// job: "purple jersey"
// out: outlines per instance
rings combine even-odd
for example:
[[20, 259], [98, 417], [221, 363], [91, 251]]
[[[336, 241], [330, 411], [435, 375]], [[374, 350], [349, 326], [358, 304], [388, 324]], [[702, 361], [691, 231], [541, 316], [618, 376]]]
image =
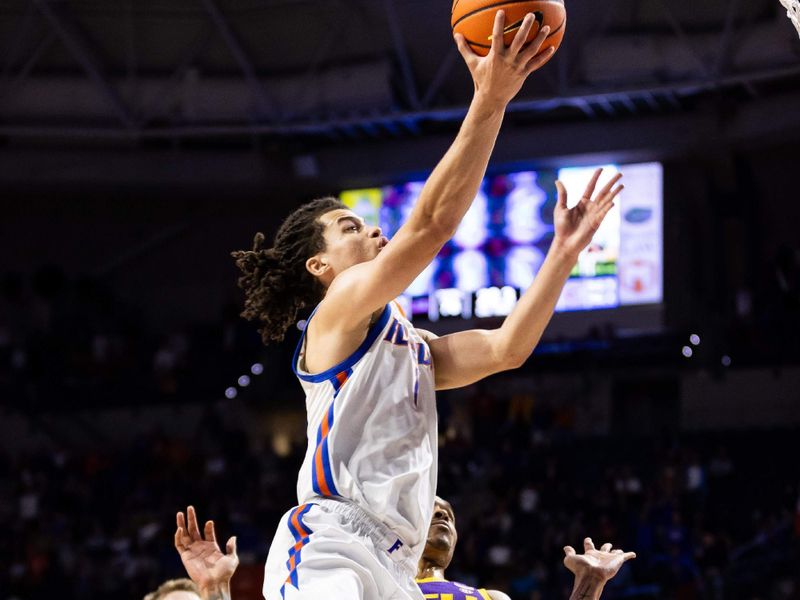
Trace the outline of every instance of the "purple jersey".
[[418, 579], [417, 582], [426, 600], [491, 600], [486, 590], [473, 588], [461, 583], [432, 578]]

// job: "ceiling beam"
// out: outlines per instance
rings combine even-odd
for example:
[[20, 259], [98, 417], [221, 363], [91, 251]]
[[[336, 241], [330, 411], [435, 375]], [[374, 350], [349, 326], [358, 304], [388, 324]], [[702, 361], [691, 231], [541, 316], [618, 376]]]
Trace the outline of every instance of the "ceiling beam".
[[400, 65], [404, 92], [410, 107], [415, 110], [420, 108], [421, 104], [413, 71], [408, 51], [406, 46], [404, 37], [399, 24], [395, 2], [394, 0], [384, 0], [384, 6], [396, 57]]
[[208, 47], [214, 32], [214, 26], [209, 22], [204, 30], [200, 32], [180, 61], [167, 81], [159, 88], [157, 93], [152, 94], [150, 98], [140, 101], [140, 107], [141, 123], [146, 124], [161, 111], [164, 104], [170, 99], [170, 95], [184, 80], [190, 69]]
[[691, 40], [678, 20], [675, 16], [670, 6], [666, 0], [657, 0], [662, 8], [670, 26], [675, 34], [677, 38], [697, 65], [701, 72], [706, 78], [711, 79], [713, 74], [702, 58], [697, 52], [694, 47]]
[[[393, 111], [327, 119], [322, 121], [310, 120], [287, 123], [254, 123], [243, 114], [241, 121], [225, 124], [211, 122], [162, 127], [144, 127], [133, 135], [117, 128], [84, 126], [76, 127], [54, 127], [46, 125], [0, 125], [0, 135], [24, 138], [46, 137], [130, 141], [138, 139], [209, 139], [255, 135], [264, 136], [306, 136], [325, 135], [327, 131], [357, 128], [364, 123], [379, 125], [391, 123], [416, 135], [422, 134], [419, 123], [426, 121], [457, 123], [463, 119], [467, 109], [465, 105], [413, 111]], [[601, 107], [610, 114], [618, 112], [608, 102], [626, 94], [631, 99], [639, 98], [653, 106], [653, 97], [671, 104], [675, 109], [682, 109], [680, 98], [714, 90], [742, 86], [752, 86], [762, 81], [787, 80], [800, 76], [800, 65], [776, 69], [731, 75], [714, 81], [699, 79], [656, 86], [647, 86], [592, 92], [574, 90], [566, 96], [514, 100], [507, 108], [507, 113], [543, 113], [563, 107]]]
[[[743, 105], [729, 120], [721, 121], [711, 112], [618, 119], [612, 129], [602, 120], [563, 124], [508, 125], [502, 132], [492, 158], [492, 165], [525, 163], [540, 166], [555, 164], [591, 164], [596, 161], [621, 161], [662, 160], [740, 146], [753, 147], [795, 142], [800, 132], [800, 116], [792, 108], [800, 104], [800, 94], [794, 93]], [[83, 189], [89, 186], [198, 186], [205, 189], [238, 186], [294, 190], [298, 184], [288, 170], [285, 153], [259, 153], [248, 150], [166, 149], [143, 153], [120, 149], [98, 148], [49, 150], [42, 148], [19, 149], [8, 146], [0, 149], [0, 181], [5, 187]], [[418, 173], [432, 168], [452, 142], [453, 133], [415, 138], [400, 138], [388, 143], [383, 139], [320, 145], [312, 151], [319, 164], [318, 181], [328, 188], [370, 185], [395, 179], [402, 173]]]
[[34, 20], [35, 10], [33, 4], [28, 4], [25, 12], [18, 25], [14, 27], [16, 34], [13, 40], [5, 50], [5, 62], [0, 79], [4, 81], [10, 80], [12, 70], [23, 48], [25, 40], [30, 36]]
[[228, 20], [222, 13], [215, 0], [200, 0], [225, 42], [242, 72], [254, 98], [257, 112], [259, 117], [268, 116], [278, 118], [279, 109], [275, 103], [269, 98], [255, 72], [255, 68], [242, 43], [233, 30]]
[[436, 72], [421, 101], [421, 108], [429, 107], [435, 98], [444, 83], [458, 61], [459, 54], [456, 48], [451, 47], [444, 59], [440, 64]]
[[[291, 119], [297, 116], [291, 112], [292, 107], [299, 106], [302, 98], [302, 94], [313, 94], [315, 81], [319, 73], [324, 62], [328, 57], [333, 49], [335, 44], [340, 38], [344, 30], [345, 21], [343, 20], [336, 25], [330, 28], [325, 36], [318, 43], [311, 62], [306, 70], [302, 83], [298, 87], [298, 92], [293, 101], [286, 104], [289, 108], [284, 116], [285, 119]], [[341, 7], [343, 11], [345, 7]]]
[[12, 93], [15, 87], [24, 82], [31, 73], [36, 64], [40, 59], [50, 48], [55, 40], [55, 35], [52, 31], [48, 31], [44, 37], [30, 54], [27, 59], [16, 74], [9, 72], [3, 77], [3, 88], [0, 92], [0, 99]]
[[120, 95], [111, 84], [105, 74], [101, 62], [92, 48], [89, 39], [81, 29], [78, 23], [63, 1], [56, 2], [51, 0], [34, 0], [35, 5], [45, 18], [53, 30], [99, 91], [108, 101], [122, 125], [130, 131], [136, 131], [137, 125], [134, 116]]

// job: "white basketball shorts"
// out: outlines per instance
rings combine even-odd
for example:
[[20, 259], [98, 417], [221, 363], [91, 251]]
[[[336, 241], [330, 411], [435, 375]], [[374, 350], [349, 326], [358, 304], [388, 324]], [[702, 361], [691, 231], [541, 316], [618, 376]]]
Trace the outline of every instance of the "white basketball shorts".
[[417, 568], [417, 559], [406, 545], [383, 524], [373, 518], [352, 502], [336, 499], [318, 498], [290, 510], [282, 518], [270, 548], [266, 564], [263, 592], [265, 600], [425, 600], [414, 579]]

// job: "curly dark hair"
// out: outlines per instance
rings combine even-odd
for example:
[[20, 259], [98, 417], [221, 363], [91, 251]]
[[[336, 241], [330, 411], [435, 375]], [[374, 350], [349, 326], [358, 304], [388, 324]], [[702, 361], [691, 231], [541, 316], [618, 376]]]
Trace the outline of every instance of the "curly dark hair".
[[236, 251], [231, 254], [242, 273], [238, 280], [238, 285], [245, 293], [245, 303], [241, 316], [248, 320], [258, 320], [263, 325], [259, 330], [264, 344], [282, 341], [288, 328], [294, 324], [301, 309], [318, 303], [324, 295], [324, 288], [316, 278], [307, 271], [305, 264], [308, 258], [325, 249], [323, 227], [318, 220], [321, 215], [334, 209], [347, 208], [342, 202], [333, 197], [323, 197], [304, 204], [285, 219], [278, 230], [271, 248], [262, 248], [265, 238], [260, 232], [255, 235], [252, 249]]

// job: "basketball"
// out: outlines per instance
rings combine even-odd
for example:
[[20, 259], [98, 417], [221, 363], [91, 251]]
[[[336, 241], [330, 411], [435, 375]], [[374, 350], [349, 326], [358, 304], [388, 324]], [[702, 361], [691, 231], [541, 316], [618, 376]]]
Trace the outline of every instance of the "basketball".
[[542, 45], [540, 52], [552, 47], [557, 50], [563, 38], [566, 25], [566, 12], [563, 0], [542, 0], [497, 2], [497, 0], [454, 0], [452, 8], [451, 25], [455, 33], [461, 33], [474, 52], [481, 56], [487, 55], [491, 47], [491, 39], [496, 12], [502, 9], [505, 13], [504, 42], [506, 46], [510, 45], [526, 14], [532, 13], [536, 20], [527, 38], [526, 43], [531, 42], [543, 26], [549, 25], [550, 33]]

